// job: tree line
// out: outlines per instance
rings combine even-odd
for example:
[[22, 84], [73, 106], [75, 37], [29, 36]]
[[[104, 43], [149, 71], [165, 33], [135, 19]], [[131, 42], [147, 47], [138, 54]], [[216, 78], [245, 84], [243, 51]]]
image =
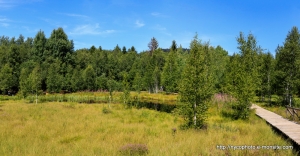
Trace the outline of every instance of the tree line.
[[[122, 48], [118, 45], [112, 50], [104, 50], [101, 46], [97, 47], [93, 46], [89, 48], [74, 50], [74, 44], [72, 40], [69, 40], [67, 35], [62, 28], [54, 29], [48, 39], [43, 31], [39, 31], [33, 39], [29, 37], [26, 39], [21, 35], [17, 39], [14, 37], [10, 38], [5, 36], [0, 37], [0, 67], [1, 72], [0, 77], [0, 90], [2, 94], [7, 94], [8, 91], [14, 91], [19, 93], [24, 96], [38, 92], [43, 92], [56, 93], [62, 90], [67, 90], [71, 92], [82, 91], [113, 90], [122, 91], [124, 88], [124, 80], [128, 81], [128, 86], [129, 90], [143, 90], [152, 93], [156, 93], [163, 90], [169, 92], [178, 92], [180, 77], [184, 67], [186, 59], [189, 54], [189, 50], [177, 45], [176, 41], [171, 42], [171, 46], [168, 50], [159, 48], [158, 41], [153, 37], [148, 44], [149, 50], [137, 53], [134, 46], [127, 49], [124, 45]], [[214, 54], [222, 59], [228, 57], [226, 51], [219, 46], [216, 48], [210, 47]], [[221, 67], [225, 67], [225, 61]]]
[[232, 107], [236, 111], [235, 118], [247, 118], [249, 111], [250, 103], [254, 96], [259, 96], [262, 101], [266, 100], [270, 101], [272, 94], [279, 95], [278, 103], [283, 105], [287, 104], [292, 105], [296, 103], [294, 99], [300, 92], [300, 35], [297, 27], [293, 27], [288, 33], [283, 44], [277, 47], [275, 58], [271, 53], [266, 51], [258, 45], [255, 36], [251, 33], [247, 35], [241, 32], [237, 37], [238, 52], [231, 55], [220, 46], [212, 47], [210, 43], [199, 40], [196, 35], [191, 41], [189, 49], [185, 49], [177, 45], [176, 41], [172, 41], [168, 50], [159, 48], [159, 42], [153, 37], [148, 44], [149, 50], [137, 53], [134, 46], [127, 49], [124, 45], [122, 49], [118, 44], [113, 50], [105, 50], [100, 46], [74, 50], [74, 45], [62, 28], [54, 29], [48, 39], [41, 29], [34, 38], [25, 38], [21, 34], [17, 39], [4, 36], [0, 37], [0, 93], [16, 92], [25, 97], [31, 94], [39, 94], [43, 92], [56, 93], [63, 90], [72, 92], [83, 91], [95, 91], [100, 90], [112, 92], [117, 91], [124, 91], [128, 97], [129, 91], [147, 91], [152, 94], [161, 91], [168, 93], [180, 93], [182, 102], [189, 103], [186, 114], [193, 114], [188, 123], [201, 125], [201, 119], [205, 119], [205, 116], [198, 116], [208, 108], [204, 105], [214, 93], [227, 93], [236, 99]]

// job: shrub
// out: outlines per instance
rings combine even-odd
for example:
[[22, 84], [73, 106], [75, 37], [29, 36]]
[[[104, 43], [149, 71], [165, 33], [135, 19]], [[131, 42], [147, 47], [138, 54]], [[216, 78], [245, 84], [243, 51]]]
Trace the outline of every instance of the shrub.
[[123, 146], [120, 149], [121, 154], [124, 155], [144, 155], [148, 153], [148, 149], [147, 145], [143, 144], [127, 144]]
[[102, 109], [102, 113], [107, 114], [112, 113], [111, 109], [105, 107]]

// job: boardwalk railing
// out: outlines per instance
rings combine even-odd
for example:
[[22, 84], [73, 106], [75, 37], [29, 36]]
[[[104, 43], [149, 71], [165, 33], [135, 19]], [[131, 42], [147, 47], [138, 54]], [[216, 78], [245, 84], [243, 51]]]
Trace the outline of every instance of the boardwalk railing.
[[[262, 108], [254, 104], [252, 104], [252, 108], [255, 109], [256, 109], [256, 115], [260, 116], [261, 118], [265, 120], [271, 125], [280, 131], [284, 134], [289, 138], [295, 142], [299, 147], [300, 145], [300, 125], [288, 120], [277, 114], [275, 114], [275, 113]], [[292, 109], [289, 110], [292, 111]]]
[[290, 117], [291, 116], [293, 120], [295, 120], [295, 116], [297, 116], [299, 120], [299, 117], [298, 112], [300, 112], [300, 108], [297, 108], [291, 107], [287, 105], [286, 106], [287, 110], [286, 108], [286, 114], [288, 118], [288, 113]]

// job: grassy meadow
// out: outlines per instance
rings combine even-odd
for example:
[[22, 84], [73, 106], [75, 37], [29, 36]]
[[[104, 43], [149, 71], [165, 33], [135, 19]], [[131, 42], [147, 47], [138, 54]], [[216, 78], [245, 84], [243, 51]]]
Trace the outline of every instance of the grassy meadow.
[[207, 130], [182, 130], [178, 127], [183, 122], [181, 118], [175, 114], [155, 111], [144, 108], [139, 109], [133, 108], [125, 110], [124, 105], [115, 103], [109, 109], [107, 103], [103, 104], [81, 104], [73, 102], [46, 102], [39, 104], [29, 103], [25, 100], [9, 100], [0, 102], [0, 155], [110, 155], [126, 155], [130, 153], [130, 149], [139, 149], [141, 153], [131, 153], [131, 154], [160, 155], [265, 155], [295, 155], [292, 150], [273, 150], [269, 149], [249, 150], [218, 149], [217, 145], [228, 146], [253, 145], [258, 146], [269, 145], [290, 146], [291, 144], [276, 134], [266, 122], [259, 118], [252, 112], [249, 121], [238, 120], [234, 121], [221, 115], [220, 105], [215, 103], [211, 105], [208, 114], [208, 126]]

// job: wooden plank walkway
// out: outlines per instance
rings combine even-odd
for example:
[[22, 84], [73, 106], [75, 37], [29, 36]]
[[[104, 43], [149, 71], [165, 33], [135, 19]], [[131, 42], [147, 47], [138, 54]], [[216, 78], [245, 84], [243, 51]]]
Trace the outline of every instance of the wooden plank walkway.
[[272, 112], [262, 108], [254, 104], [253, 103], [251, 109], [256, 109], [256, 114], [265, 120], [271, 125], [276, 128], [287, 136], [297, 144], [300, 146], [300, 125], [283, 118], [283, 117]]

